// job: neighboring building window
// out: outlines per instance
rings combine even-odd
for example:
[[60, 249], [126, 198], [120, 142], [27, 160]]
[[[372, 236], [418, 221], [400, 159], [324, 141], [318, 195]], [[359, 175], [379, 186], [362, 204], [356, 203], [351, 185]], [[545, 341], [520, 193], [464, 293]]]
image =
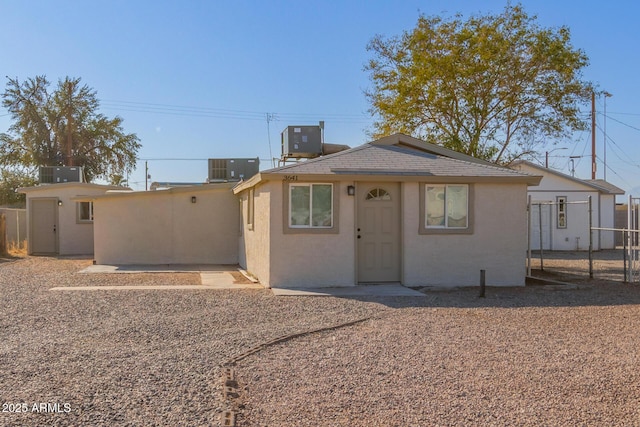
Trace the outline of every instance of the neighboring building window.
[[331, 228], [333, 225], [333, 184], [291, 184], [289, 187], [289, 226], [293, 228]]
[[566, 196], [556, 196], [557, 216], [557, 228], [567, 228], [567, 200]]
[[78, 214], [78, 222], [93, 222], [94, 219], [93, 214], [93, 202], [77, 202]]
[[377, 188], [370, 190], [366, 197], [366, 200], [377, 201], [390, 201], [391, 197], [389, 193], [385, 190], [381, 188]]
[[247, 211], [247, 223], [249, 231], [254, 229], [254, 188], [251, 188], [248, 193]]
[[469, 196], [468, 185], [425, 185], [425, 227], [428, 228], [464, 229], [468, 227], [468, 202]]
[[243, 236], [243, 229], [244, 225], [243, 223], [244, 211], [244, 207], [243, 200], [241, 197], [239, 200], [239, 217], [240, 219], [239, 224], [239, 228], [238, 233], [239, 231], [239, 236]]

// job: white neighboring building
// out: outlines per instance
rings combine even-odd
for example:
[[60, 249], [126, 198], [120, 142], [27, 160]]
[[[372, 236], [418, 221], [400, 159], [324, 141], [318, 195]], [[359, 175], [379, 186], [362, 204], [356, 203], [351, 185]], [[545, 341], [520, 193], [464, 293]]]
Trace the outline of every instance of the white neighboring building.
[[[624, 194], [623, 190], [603, 180], [582, 180], [542, 166], [525, 161], [517, 161], [512, 164], [512, 169], [543, 176], [539, 185], [529, 187], [528, 192], [532, 200], [531, 225], [531, 249], [540, 250], [540, 240], [542, 240], [542, 250], [588, 250], [589, 246], [588, 196], [592, 197], [592, 226], [599, 228], [614, 228], [615, 212], [615, 196]], [[598, 230], [593, 232], [593, 250], [615, 249], [615, 232]]]
[[80, 182], [64, 182], [66, 183], [46, 184], [38, 185], [33, 187], [19, 188], [18, 192], [26, 194], [28, 254], [33, 255], [83, 255], [94, 254], [94, 229], [93, 204], [89, 201], [75, 201], [77, 196], [91, 196], [103, 194], [110, 190], [129, 190], [129, 188]]

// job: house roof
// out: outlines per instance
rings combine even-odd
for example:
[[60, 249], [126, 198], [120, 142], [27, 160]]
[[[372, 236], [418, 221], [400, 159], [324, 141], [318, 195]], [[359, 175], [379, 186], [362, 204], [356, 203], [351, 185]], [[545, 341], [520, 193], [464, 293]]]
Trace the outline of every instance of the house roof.
[[198, 185], [178, 187], [174, 187], [162, 190], [146, 191], [133, 191], [127, 189], [123, 191], [122, 187], [119, 187], [119, 190], [112, 191], [108, 191], [102, 194], [94, 195], [79, 196], [72, 198], [72, 200], [79, 201], [91, 201], [103, 199], [109, 199], [127, 197], [159, 197], [165, 195], [187, 193], [194, 194], [210, 191], [230, 190], [237, 183], [212, 183], [210, 184]]
[[406, 179], [420, 177], [436, 181], [440, 179], [453, 179], [472, 181], [520, 181], [532, 185], [538, 184], [541, 177], [503, 167], [400, 134], [396, 134], [348, 150], [298, 163], [264, 171], [237, 186], [233, 191], [237, 193], [264, 180], [282, 178], [282, 175], [290, 176], [347, 178], [361, 179], [366, 176], [375, 178], [388, 177], [395, 179]]
[[622, 195], [625, 194], [625, 191], [614, 185], [602, 179], [597, 179], [593, 180], [583, 180], [595, 186], [599, 187], [610, 194]]
[[529, 167], [540, 171], [541, 173], [554, 175], [573, 182], [584, 185], [590, 188], [604, 194], [621, 195], [625, 194], [625, 191], [614, 185], [602, 179], [588, 180], [580, 179], [540, 165], [524, 160], [520, 160], [512, 163], [512, 166], [525, 165]]
[[111, 190], [131, 190], [127, 187], [118, 186], [97, 184], [93, 183], [79, 182], [66, 182], [64, 183], [42, 184], [30, 187], [22, 187], [17, 189], [17, 192], [26, 194], [29, 193], [43, 191], [54, 191], [58, 189], [63, 189], [76, 187], [80, 188], [93, 189], [101, 189], [106, 191]]

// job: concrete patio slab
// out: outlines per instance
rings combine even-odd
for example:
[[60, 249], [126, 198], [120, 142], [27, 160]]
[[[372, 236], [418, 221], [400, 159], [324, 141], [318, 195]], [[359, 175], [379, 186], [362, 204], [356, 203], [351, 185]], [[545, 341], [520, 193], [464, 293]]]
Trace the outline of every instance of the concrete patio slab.
[[[240, 282], [232, 275], [230, 271], [204, 271], [200, 273], [202, 286], [205, 286], [212, 289], [264, 289], [264, 287], [258, 283], [253, 283], [248, 280], [245, 281], [248, 283]], [[238, 274], [236, 269], [236, 275]]]
[[398, 284], [393, 284], [389, 285], [362, 285], [350, 287], [330, 288], [271, 288], [272, 292], [277, 296], [322, 296], [345, 297], [363, 296], [384, 297], [395, 297], [399, 296], [420, 297], [425, 297], [426, 295], [422, 293]]
[[226, 287], [216, 286], [194, 285], [119, 285], [105, 285], [103, 286], [80, 286], [58, 287], [50, 288], [49, 291], [96, 291], [100, 290], [104, 291], [107, 290], [111, 291], [116, 290], [195, 290], [228, 289], [237, 289], [237, 287]]
[[160, 273], [200, 273], [201, 285], [173, 286], [174, 285], [114, 286], [61, 287], [53, 288], [49, 290], [136, 290], [196, 289], [265, 289], [261, 284], [252, 282], [249, 278], [245, 278], [242, 272], [234, 265], [205, 265], [196, 264], [192, 265], [91, 265], [80, 271], [80, 273], [90, 274], [94, 273], [111, 274]]
[[189, 273], [197, 272], [230, 271], [236, 271], [238, 266], [232, 265], [195, 264], [162, 264], [160, 265], [91, 265], [79, 271], [79, 273], [180, 273], [184, 272]]

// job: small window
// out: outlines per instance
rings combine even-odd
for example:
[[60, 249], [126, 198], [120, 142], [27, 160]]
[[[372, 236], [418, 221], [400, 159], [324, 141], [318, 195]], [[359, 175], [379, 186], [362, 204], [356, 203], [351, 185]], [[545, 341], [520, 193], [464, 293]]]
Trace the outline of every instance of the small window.
[[247, 211], [247, 223], [249, 231], [254, 229], [254, 197], [255, 195], [254, 188], [251, 188], [248, 193]]
[[468, 185], [425, 185], [425, 228], [456, 228], [463, 229], [468, 227]]
[[567, 227], [567, 196], [556, 196], [557, 218], [557, 228], [563, 229]]
[[289, 188], [289, 226], [293, 228], [329, 228], [333, 227], [333, 184], [291, 184]]
[[367, 194], [365, 199], [369, 201], [390, 201], [391, 197], [389, 193], [385, 190], [381, 188], [377, 188], [373, 189]]
[[78, 214], [77, 219], [78, 217], [78, 222], [93, 222], [94, 218], [93, 213], [93, 202], [78, 202], [77, 204]]

